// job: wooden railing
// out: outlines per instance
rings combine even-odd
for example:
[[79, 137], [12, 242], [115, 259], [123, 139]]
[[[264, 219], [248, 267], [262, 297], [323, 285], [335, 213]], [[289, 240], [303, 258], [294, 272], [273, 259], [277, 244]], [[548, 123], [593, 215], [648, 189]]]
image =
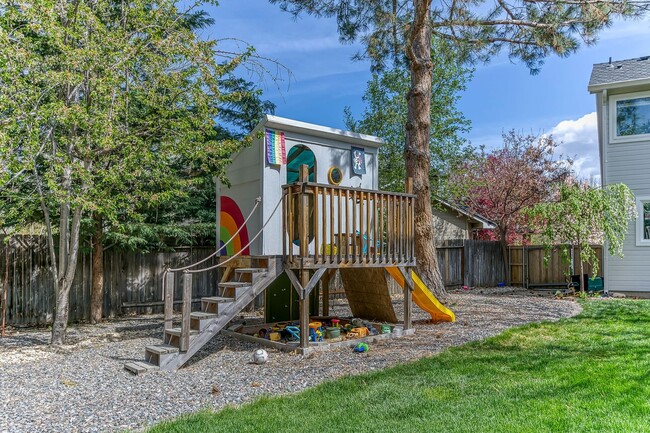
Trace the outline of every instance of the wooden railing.
[[[283, 254], [290, 268], [392, 266], [415, 266], [414, 237], [414, 194], [394, 193], [307, 182], [306, 171], [301, 167], [301, 181], [283, 187]], [[409, 181], [405, 190], [412, 191]]]

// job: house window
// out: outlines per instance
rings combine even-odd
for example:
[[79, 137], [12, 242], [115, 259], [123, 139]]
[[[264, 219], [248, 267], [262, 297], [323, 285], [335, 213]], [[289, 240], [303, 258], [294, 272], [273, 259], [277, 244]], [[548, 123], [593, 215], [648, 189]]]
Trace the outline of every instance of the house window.
[[631, 98], [630, 95], [612, 97], [612, 141], [633, 141], [643, 139], [650, 139], [650, 92], [636, 93]]
[[650, 246], [650, 196], [637, 198], [637, 212], [638, 210], [636, 240], [637, 246]]

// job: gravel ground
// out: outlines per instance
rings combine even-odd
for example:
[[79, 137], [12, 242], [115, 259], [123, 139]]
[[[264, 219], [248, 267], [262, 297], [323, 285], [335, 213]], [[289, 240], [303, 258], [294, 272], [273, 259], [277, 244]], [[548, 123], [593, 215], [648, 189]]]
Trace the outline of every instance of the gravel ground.
[[[281, 394], [295, 392], [333, 378], [370, 371], [435, 354], [448, 347], [492, 336], [508, 328], [526, 323], [572, 316], [579, 313], [581, 307], [574, 301], [534, 296], [520, 289], [498, 288], [450, 293], [448, 303], [458, 316], [455, 323], [432, 324], [427, 322], [427, 314], [415, 307], [413, 313], [416, 335], [374, 343], [367, 354], [355, 354], [348, 348], [316, 353], [306, 357], [269, 350], [270, 360], [262, 366], [249, 363], [256, 345], [218, 335], [182, 369], [176, 372], [157, 372], [135, 376], [122, 369], [126, 361], [142, 359], [145, 345], [160, 342], [162, 327], [161, 316], [133, 317], [107, 322], [96, 326], [82, 325], [69, 328], [69, 344], [60, 349], [47, 346], [49, 331], [12, 329], [9, 338], [0, 338], [0, 432], [109, 432], [127, 429], [139, 430], [158, 421], [206, 408], [218, 409], [227, 405], [240, 404], [263, 394]], [[335, 302], [331, 314], [349, 315], [347, 303]], [[396, 299], [394, 305], [399, 318], [402, 313], [402, 303]], [[260, 318], [248, 317], [248, 324]]]

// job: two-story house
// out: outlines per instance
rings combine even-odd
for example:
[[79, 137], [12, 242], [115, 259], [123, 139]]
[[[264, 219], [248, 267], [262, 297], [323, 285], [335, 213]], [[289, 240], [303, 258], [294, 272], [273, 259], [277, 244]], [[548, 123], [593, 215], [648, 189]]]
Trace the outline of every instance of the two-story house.
[[601, 176], [602, 184], [624, 183], [630, 187], [636, 196], [638, 215], [636, 222], [630, 223], [623, 250], [624, 258], [604, 254], [604, 263], [605, 289], [609, 291], [638, 294], [650, 291], [650, 56], [638, 58], [594, 64], [588, 88], [589, 92], [596, 95]]

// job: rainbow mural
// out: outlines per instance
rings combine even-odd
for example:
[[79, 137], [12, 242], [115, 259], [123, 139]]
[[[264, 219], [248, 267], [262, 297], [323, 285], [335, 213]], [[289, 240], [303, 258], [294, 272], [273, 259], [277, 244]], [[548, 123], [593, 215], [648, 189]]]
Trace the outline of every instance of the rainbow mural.
[[[240, 209], [234, 200], [226, 196], [221, 196], [220, 227], [220, 245], [221, 249], [220, 254], [230, 256], [241, 251], [243, 246], [247, 245], [249, 241], [247, 227], [244, 227], [233, 240], [232, 242], [225, 246], [224, 245], [237, 231], [243, 225], [245, 220]], [[249, 255], [249, 249], [247, 246], [242, 252], [243, 255]]]

